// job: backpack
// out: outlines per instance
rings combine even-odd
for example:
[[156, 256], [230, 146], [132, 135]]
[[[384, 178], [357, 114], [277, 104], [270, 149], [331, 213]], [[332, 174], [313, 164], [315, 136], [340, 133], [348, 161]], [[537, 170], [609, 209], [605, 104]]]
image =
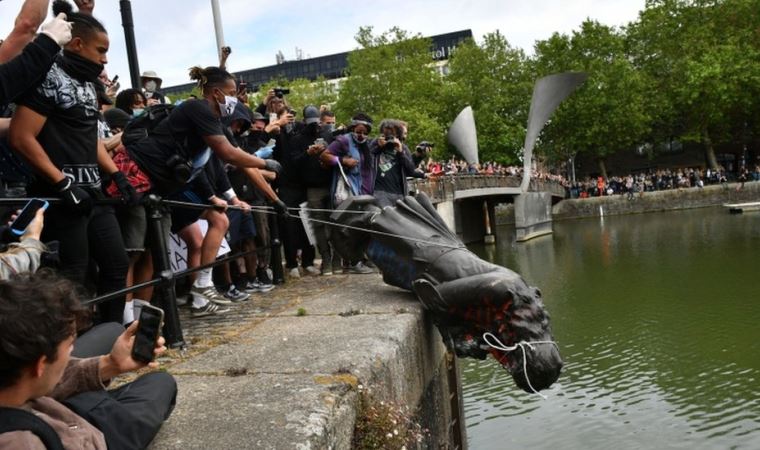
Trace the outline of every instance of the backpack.
[[[140, 171], [149, 174], [145, 178], [150, 184], [151, 180], [160, 184], [185, 184], [190, 178], [192, 171], [192, 165], [186, 150], [187, 142], [178, 142], [174, 137], [167, 120], [176, 105], [169, 104], [158, 104], [149, 107], [140, 115], [128, 122], [123, 131], [122, 138], [122, 144], [128, 149], [126, 154], [130, 162], [134, 161]], [[130, 150], [132, 146], [143, 141], [149, 137], [160, 138], [163, 142], [170, 141], [177, 151], [166, 160], [166, 170], [156, 167], [146, 167], [141, 161], [139, 156]], [[129, 180], [136, 188], [139, 180]]]
[[168, 118], [175, 105], [169, 104], [158, 104], [149, 107], [141, 114], [128, 122], [123, 131], [122, 138], [122, 142], [126, 147], [142, 140], [153, 134], [159, 124]]
[[12, 408], [0, 407], [0, 434], [15, 431], [30, 431], [37, 436], [48, 450], [65, 450], [60, 438], [53, 428], [43, 420], [32, 413], [18, 408]]

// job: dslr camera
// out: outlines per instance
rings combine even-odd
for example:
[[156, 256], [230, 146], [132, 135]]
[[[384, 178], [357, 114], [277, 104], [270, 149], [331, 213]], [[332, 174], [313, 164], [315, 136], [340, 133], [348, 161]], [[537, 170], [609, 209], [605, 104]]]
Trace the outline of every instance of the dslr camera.
[[283, 96], [290, 93], [290, 89], [289, 88], [275, 87], [274, 90], [275, 96], [278, 98], [283, 98]]

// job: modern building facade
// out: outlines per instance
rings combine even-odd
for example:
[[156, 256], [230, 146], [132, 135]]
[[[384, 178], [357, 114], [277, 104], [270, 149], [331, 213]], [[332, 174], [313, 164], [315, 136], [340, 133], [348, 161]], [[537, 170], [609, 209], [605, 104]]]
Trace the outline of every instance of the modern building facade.
[[[350, 52], [345, 52], [336, 54], [292, 61], [286, 61], [280, 64], [237, 72], [233, 74], [240, 80], [245, 81], [252, 90], [257, 90], [259, 86], [273, 79], [282, 78], [291, 80], [300, 78], [304, 79], [315, 80], [321, 76], [328, 80], [333, 80], [345, 77], [348, 65], [347, 58]], [[467, 39], [473, 39], [472, 31], [468, 29], [429, 37], [432, 41], [431, 58], [443, 73], [447, 72], [445, 62], [457, 46]], [[191, 91], [195, 86], [194, 82], [181, 85], [161, 88], [163, 92], [168, 95]]]

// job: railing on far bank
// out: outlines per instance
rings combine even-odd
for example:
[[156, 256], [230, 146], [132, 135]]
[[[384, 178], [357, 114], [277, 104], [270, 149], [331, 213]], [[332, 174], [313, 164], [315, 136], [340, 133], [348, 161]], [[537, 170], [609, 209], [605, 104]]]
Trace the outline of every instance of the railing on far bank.
[[[446, 175], [448, 176], [433, 177], [425, 179], [414, 179], [409, 182], [410, 189], [423, 192], [428, 195], [433, 203], [437, 203], [453, 199], [456, 191], [486, 188], [519, 188], [522, 178], [518, 176], [496, 175]], [[566, 192], [564, 187], [559, 183], [555, 181], [532, 179], [529, 188], [530, 192], [550, 192], [553, 196], [565, 197]]]

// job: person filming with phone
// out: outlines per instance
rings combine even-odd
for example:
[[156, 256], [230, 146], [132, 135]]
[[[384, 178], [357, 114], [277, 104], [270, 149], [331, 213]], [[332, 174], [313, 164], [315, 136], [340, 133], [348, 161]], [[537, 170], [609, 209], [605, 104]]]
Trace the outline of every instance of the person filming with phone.
[[[151, 372], [113, 390], [104, 389], [115, 376], [147, 367], [158, 368], [154, 358], [165, 351], [163, 338], [158, 337], [156, 325], [160, 324], [160, 314], [135, 322], [118, 338], [107, 355], [84, 359], [71, 357], [76, 331], [81, 327], [85, 311], [79, 301], [76, 287], [69, 281], [45, 269], [35, 274], [24, 274], [0, 283], [0, 449], [142, 449], [148, 446], [173, 410], [177, 392], [175, 379], [166, 372]], [[143, 321], [149, 325], [145, 331]]]
[[17, 214], [11, 217], [12, 221], [7, 229], [2, 234], [13, 239], [18, 237], [18, 242], [10, 243], [0, 255], [0, 280], [9, 279], [12, 275], [24, 272], [35, 272], [40, 266], [42, 253], [46, 251], [46, 247], [40, 240], [43, 227], [44, 209], [43, 205], [34, 205], [30, 204]]

